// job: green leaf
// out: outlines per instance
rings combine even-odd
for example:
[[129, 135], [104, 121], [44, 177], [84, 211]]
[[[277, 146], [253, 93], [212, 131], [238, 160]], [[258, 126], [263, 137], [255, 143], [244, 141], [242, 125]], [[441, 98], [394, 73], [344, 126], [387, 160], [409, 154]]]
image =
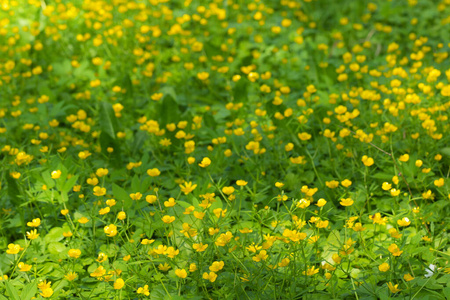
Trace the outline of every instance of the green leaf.
[[130, 198], [128, 193], [122, 188], [119, 186], [115, 184], [113, 184], [112, 187], [113, 194], [117, 201], [123, 201], [124, 203], [124, 208], [128, 208], [131, 206], [132, 202], [131, 198]]
[[60, 227], [53, 227], [45, 237], [44, 240], [46, 243], [57, 242], [58, 242], [64, 238], [63, 233], [64, 232], [62, 228]]
[[442, 149], [441, 150], [442, 154], [447, 155], [445, 156], [450, 157], [450, 147], [446, 147]]
[[33, 281], [25, 286], [21, 294], [21, 300], [30, 300], [36, 294], [37, 290], [37, 285], [36, 280], [33, 280]]
[[61, 243], [57, 242], [53, 242], [48, 245], [48, 251], [52, 254], [56, 255], [61, 253], [65, 251], [66, 249], [66, 247]]
[[8, 299], [17, 300], [21, 300], [17, 291], [14, 287], [9, 281], [5, 281], [6, 289], [8, 293], [10, 298]]
[[8, 192], [9, 197], [15, 202], [16, 202], [20, 201], [18, 195], [20, 195], [20, 193], [19, 188], [15, 179], [8, 175], [7, 174], [6, 178], [8, 186], [7, 190]]
[[99, 121], [101, 130], [114, 140], [115, 140], [116, 134], [117, 123], [114, 112], [110, 103], [104, 102], [100, 102], [99, 106]]
[[61, 190], [61, 192], [66, 193], [70, 191], [75, 184], [79, 176], [78, 175], [74, 175], [76, 176], [73, 176], [65, 182]]
[[172, 122], [176, 122], [177, 119], [180, 114], [179, 106], [177, 102], [175, 97], [173, 97], [174, 93], [170, 92], [169, 94], [165, 94], [159, 109], [160, 114], [160, 120], [163, 124], [167, 124]]

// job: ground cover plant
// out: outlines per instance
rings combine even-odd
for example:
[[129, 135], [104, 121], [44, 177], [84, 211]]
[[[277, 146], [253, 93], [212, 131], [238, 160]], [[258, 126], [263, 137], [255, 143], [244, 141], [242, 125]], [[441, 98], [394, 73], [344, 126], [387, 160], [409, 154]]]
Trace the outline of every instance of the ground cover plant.
[[450, 275], [448, 230], [450, 193], [450, 140], [449, 136], [450, 82], [450, 1], [349, 1], [137, 0], [2, 0], [0, 14], [0, 253], [0, 299], [405, 299], [450, 299]]

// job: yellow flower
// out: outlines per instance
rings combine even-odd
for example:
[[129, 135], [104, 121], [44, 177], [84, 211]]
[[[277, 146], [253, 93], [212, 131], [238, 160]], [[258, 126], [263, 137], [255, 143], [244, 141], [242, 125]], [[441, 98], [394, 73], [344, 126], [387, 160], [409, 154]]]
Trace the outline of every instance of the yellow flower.
[[100, 215], [104, 215], [110, 212], [110, 207], [107, 206], [107, 207], [100, 209], [99, 212]]
[[303, 275], [312, 276], [318, 273], [319, 272], [319, 268], [315, 269], [314, 265], [313, 267], [312, 265], [311, 267], [307, 269], [308, 270], [302, 272]]
[[163, 93], [155, 93], [151, 95], [151, 99], [155, 101], [157, 101], [161, 100], [164, 95]]
[[175, 217], [173, 216], [166, 215], [162, 217], [162, 221], [167, 224], [169, 224], [175, 221]]
[[[220, 246], [222, 247], [229, 243], [231, 240], [233, 236], [231, 232], [229, 231], [228, 231], [224, 234], [222, 234], [218, 237], [217, 238], [215, 242], [216, 246]], [[210, 232], [209, 232], [210, 234], [212, 233]], [[218, 233], [218, 230], [217, 231]]]
[[316, 227], [319, 228], [327, 228], [329, 224], [329, 221], [327, 220], [321, 221], [323, 220], [319, 220], [316, 224]]
[[96, 174], [98, 177], [102, 177], [107, 175], [109, 173], [108, 169], [104, 168], [100, 168], [96, 170]]
[[204, 168], [208, 167], [211, 163], [211, 161], [208, 157], [204, 157], [201, 162], [202, 163], [197, 164], [201, 167]]
[[390, 190], [392, 189], [392, 185], [390, 183], [386, 182], [385, 181], [382, 185], [382, 189], [386, 191]]
[[388, 231], [391, 236], [392, 237], [396, 239], [397, 239], [401, 238], [402, 234], [399, 233], [396, 228], [390, 228], [389, 231]]
[[192, 182], [185, 182], [184, 185], [180, 185], [181, 191], [186, 195], [192, 192], [197, 186], [197, 184], [194, 184], [193, 186]]
[[217, 272], [223, 269], [224, 265], [224, 262], [222, 261], [216, 261], [214, 262], [213, 262], [211, 266], [210, 265], [209, 270], [213, 272]]
[[149, 169], [147, 170], [147, 174], [152, 177], [156, 177], [159, 176], [161, 172], [158, 170], [160, 169], [154, 168], [153, 169]]
[[252, 258], [255, 262], [259, 262], [263, 260], [266, 260], [268, 257], [267, 251], [265, 250], [261, 250], [257, 255]]
[[69, 212], [69, 210], [67, 209], [63, 209], [60, 211], [63, 216], [67, 215]]
[[442, 187], [444, 184], [444, 178], [439, 178], [441, 179], [434, 180], [434, 185], [437, 187]]
[[315, 204], [319, 207], [323, 207], [327, 202], [325, 199], [321, 198], [317, 201], [317, 204]]
[[406, 274], [403, 276], [404, 280], [408, 282], [414, 279], [414, 277], [408, 273], [409, 274]]
[[362, 157], [362, 161], [365, 166], [369, 166], [368, 167], [373, 165], [374, 163], [374, 162], [373, 158], [369, 157], [366, 155], [365, 155]]
[[51, 287], [51, 282], [47, 282], [45, 279], [44, 281], [42, 281], [37, 285], [40, 290], [42, 290], [47, 289]]
[[200, 212], [194, 211], [194, 217], [201, 220], [204, 218], [205, 214], [204, 212]]
[[405, 155], [401, 155], [399, 158], [399, 161], [403, 162], [407, 162], [409, 159], [409, 155], [407, 154], [403, 154]]
[[30, 232], [26, 232], [26, 235], [28, 239], [33, 240], [37, 238], [38, 238], [39, 234], [38, 234], [36, 229], [32, 230]]
[[81, 224], [85, 224], [90, 221], [89, 220], [89, 219], [85, 217], [81, 217], [83, 218], [78, 219], [78, 222]]
[[95, 196], [102, 196], [106, 194], [106, 188], [101, 187], [97, 186], [95, 186], [93, 190]]
[[157, 201], [157, 197], [154, 195], [147, 195], [146, 197], [146, 201], [151, 204], [152, 204]]
[[346, 179], [342, 181], [341, 180], [341, 185], [345, 187], [350, 187], [348, 186], [352, 185], [352, 181], [351, 181], [347, 179]]
[[327, 187], [333, 189], [338, 187], [339, 185], [339, 181], [335, 180], [331, 180], [333, 181], [327, 181], [325, 182]]
[[178, 277], [183, 279], [187, 277], [187, 271], [184, 269], [176, 269], [175, 271], [175, 275]]
[[312, 135], [306, 132], [301, 132], [303, 133], [299, 133], [298, 136], [300, 140], [305, 141], [311, 139], [312, 136], [310, 136]]
[[115, 224], [110, 224], [109, 226], [105, 226], [104, 229], [104, 231], [108, 237], [115, 237], [113, 236], [117, 235], [117, 226], [113, 225]]
[[398, 184], [399, 183], [399, 179], [398, 176], [393, 176], [392, 181], [394, 184]]
[[169, 201], [165, 201], [164, 204], [165, 207], [172, 207], [176, 205], [175, 199], [172, 197], [167, 200]]
[[249, 183], [243, 180], [237, 180], [236, 183], [238, 186], [244, 186], [248, 184]]
[[284, 183], [280, 182], [276, 182], [275, 185], [277, 188], [282, 188], [284, 185]]
[[394, 188], [393, 187], [390, 191], [390, 194], [395, 197], [399, 195], [401, 192], [401, 191]]
[[390, 268], [390, 267], [388, 263], [383, 263], [377, 268], [382, 272], [387, 272]]
[[85, 150], [86, 151], [82, 151], [78, 153], [78, 157], [83, 160], [90, 156], [92, 154], [89, 151]]
[[47, 289], [42, 289], [40, 295], [44, 298], [48, 298], [52, 296], [53, 294], [53, 289], [49, 288], [45, 288]]
[[89, 275], [92, 277], [99, 277], [103, 276], [106, 272], [106, 271], [103, 266], [99, 266], [95, 271], [94, 269], [94, 272]]
[[125, 284], [124, 280], [122, 278], [118, 278], [114, 283], [114, 289], [118, 290], [123, 288]]
[[139, 287], [137, 291], [138, 294], [144, 294], [145, 296], [149, 296], [150, 294], [149, 290], [149, 286], [147, 285], [143, 286], [145, 287]]
[[392, 244], [388, 247], [388, 251], [394, 256], [399, 256], [403, 253], [396, 244]]
[[31, 221], [32, 222], [27, 222], [27, 226], [32, 227], [36, 227], [40, 226], [41, 222], [40, 218], [36, 218]]
[[74, 272], [70, 272], [68, 273], [63, 277], [69, 281], [72, 281], [76, 279], [78, 275], [78, 274]]
[[227, 186], [222, 188], [222, 192], [227, 195], [232, 195], [230, 194], [234, 193], [235, 190], [233, 186]]
[[8, 250], [6, 250], [6, 253], [9, 254], [16, 254], [20, 252], [21, 248], [21, 246], [17, 244], [12, 244], [12, 243], [8, 245]]
[[169, 264], [167, 263], [163, 263], [165, 264], [160, 264], [158, 267], [158, 269], [165, 272], [169, 270], [171, 268]]
[[197, 76], [199, 79], [203, 81], [208, 79], [209, 77], [209, 73], [207, 72], [201, 72], [197, 74]]
[[143, 195], [139, 192], [135, 193], [132, 193], [129, 195], [132, 200], [139, 200], [141, 199]]
[[100, 263], [104, 262], [108, 259], [108, 255], [104, 254], [106, 253], [100, 252], [98, 255], [97, 259], [95, 260]]
[[123, 220], [126, 219], [126, 213], [123, 211], [122, 211], [118, 213], [117, 217], [119, 220]]
[[396, 293], [402, 290], [400, 289], [398, 289], [398, 284], [395, 285], [395, 286], [390, 282], [388, 283], [387, 284], [387, 285], [389, 289], [392, 293]]
[[9, 174], [15, 179], [19, 179], [21, 175], [21, 173], [19, 172], [13, 172]]
[[354, 201], [350, 198], [343, 198], [342, 200], [341, 198], [340, 204], [343, 206], [349, 206], [353, 205]]
[[206, 280], [209, 280], [211, 282], [215, 282], [215, 281], [217, 278], [217, 274], [214, 272], [210, 272], [209, 275], [206, 271], [204, 274], [203, 272], [202, 278]]
[[196, 271], [197, 269], [197, 267], [195, 263], [191, 263], [189, 267], [189, 272], [191, 272], [191, 273]]
[[81, 254], [81, 250], [79, 249], [70, 249], [68, 252], [69, 257], [75, 258], [79, 258]]
[[362, 224], [358, 222], [357, 224], [356, 222], [352, 229], [357, 232], [360, 232], [365, 230], [366, 228], [362, 226]]
[[31, 265], [26, 264], [22, 262], [21, 261], [18, 265], [18, 266], [20, 270], [20, 271], [25, 272], [29, 271], [32, 267]]
[[67, 238], [71, 237], [73, 235], [72, 232], [68, 231], [69, 232], [63, 232], [63, 236]]
[[369, 217], [373, 222], [373, 223], [377, 224], [384, 225], [387, 223], [388, 219], [389, 218], [385, 217], [382, 218], [380, 213], [377, 213], [372, 216], [369, 216]]
[[310, 205], [310, 201], [306, 199], [302, 198], [303, 199], [300, 199], [298, 203], [295, 205], [298, 207], [304, 209]]
[[195, 252], [201, 252], [205, 251], [208, 247], [208, 244], [198, 243], [194, 243], [193, 245], [193, 249], [197, 251]]
[[51, 177], [52, 179], [56, 179], [60, 178], [62, 172], [60, 170], [56, 170], [51, 172]]
[[400, 226], [405, 227], [410, 225], [411, 224], [411, 220], [410, 222], [409, 218], [405, 217], [403, 218], [402, 219], [397, 221], [397, 224]]

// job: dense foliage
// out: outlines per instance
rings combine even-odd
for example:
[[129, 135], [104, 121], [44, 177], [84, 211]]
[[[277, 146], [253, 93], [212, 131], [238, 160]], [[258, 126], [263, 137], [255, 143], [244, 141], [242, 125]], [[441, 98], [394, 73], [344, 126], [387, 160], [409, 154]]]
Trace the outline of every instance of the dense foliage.
[[9, 299], [235, 299], [445, 299], [450, 297], [449, 235], [450, 171], [450, 57], [450, 1], [407, 0], [341, 1], [235, 0], [205, 1], [196, 0], [0, 0], [0, 182], [0, 299]]

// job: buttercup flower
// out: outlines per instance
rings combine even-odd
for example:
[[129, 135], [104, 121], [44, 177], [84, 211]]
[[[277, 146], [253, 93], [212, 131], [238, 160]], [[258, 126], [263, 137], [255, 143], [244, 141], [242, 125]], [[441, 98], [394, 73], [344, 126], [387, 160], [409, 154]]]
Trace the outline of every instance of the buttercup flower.
[[211, 163], [211, 161], [208, 157], [204, 157], [199, 165], [200, 167], [204, 168], [208, 167]]

